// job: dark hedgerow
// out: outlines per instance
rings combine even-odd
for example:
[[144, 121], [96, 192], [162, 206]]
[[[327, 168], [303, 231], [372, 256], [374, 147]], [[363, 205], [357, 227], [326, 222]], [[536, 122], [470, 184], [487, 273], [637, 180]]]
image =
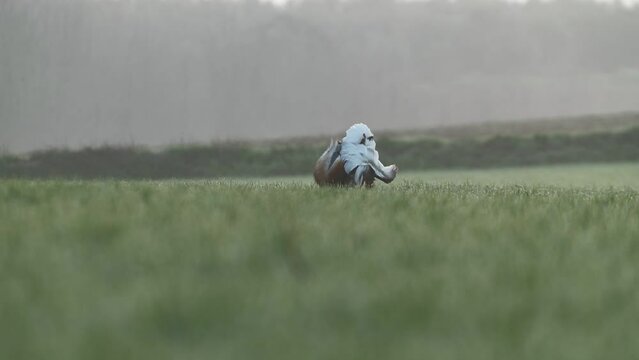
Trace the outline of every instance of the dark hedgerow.
[[[308, 144], [298, 142], [289, 145], [281, 143], [262, 145], [236, 143], [174, 147], [158, 152], [138, 147], [110, 147], [88, 148], [76, 151], [55, 149], [35, 152], [25, 157], [7, 155], [0, 158], [0, 178], [67, 178], [88, 179], [101, 178], [132, 179], [197, 178], [253, 176], [276, 176], [310, 174], [316, 160], [325, 148], [314, 141]], [[459, 139], [450, 141], [428, 138], [410, 141], [381, 136], [377, 144], [384, 163], [397, 163], [402, 170], [415, 170], [453, 168], [481, 168], [593, 162], [638, 161], [639, 157], [639, 127], [616, 133], [598, 133], [578, 135], [535, 135], [530, 137], [496, 136], [485, 140], [471, 139]]]

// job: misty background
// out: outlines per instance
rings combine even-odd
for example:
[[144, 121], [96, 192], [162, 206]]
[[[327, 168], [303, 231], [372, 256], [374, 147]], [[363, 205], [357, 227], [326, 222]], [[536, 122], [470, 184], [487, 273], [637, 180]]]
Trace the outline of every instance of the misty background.
[[51, 147], [76, 147], [110, 144], [160, 145], [233, 139], [257, 139], [341, 133], [353, 122], [367, 122], [375, 131], [411, 129], [494, 120], [519, 119], [639, 110], [639, 8], [585, 1], [533, 2], [518, 4], [487, 0], [404, 2], [385, 0], [305, 0], [280, 7], [254, 0], [236, 1], [135, 0], [1, 0], [0, 5], [0, 151], [22, 152]]

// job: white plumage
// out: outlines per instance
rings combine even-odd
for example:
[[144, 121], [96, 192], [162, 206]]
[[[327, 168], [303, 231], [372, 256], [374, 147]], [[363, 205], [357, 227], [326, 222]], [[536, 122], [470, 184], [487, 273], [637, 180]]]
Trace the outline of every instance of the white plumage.
[[385, 166], [380, 162], [373, 133], [367, 125], [360, 123], [350, 127], [340, 143], [331, 142], [331, 144], [317, 162], [315, 172], [315, 181], [321, 185], [355, 185], [360, 186], [365, 184], [370, 186], [376, 178], [388, 183], [394, 180], [398, 170], [396, 165]]

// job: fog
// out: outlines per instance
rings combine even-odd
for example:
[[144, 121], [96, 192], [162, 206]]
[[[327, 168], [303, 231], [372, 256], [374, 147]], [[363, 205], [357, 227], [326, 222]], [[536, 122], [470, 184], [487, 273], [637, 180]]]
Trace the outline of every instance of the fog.
[[231, 139], [258, 139], [340, 133], [353, 122], [366, 122], [375, 130], [424, 129], [439, 125], [639, 110], [639, 8], [582, 1], [531, 2], [521, 4], [484, 0], [414, 2], [317, 0], [295, 1], [284, 7], [258, 1], [119, 0], [1, 0], [0, 5], [0, 151], [22, 152], [51, 147], [75, 147], [115, 144], [152, 146]]

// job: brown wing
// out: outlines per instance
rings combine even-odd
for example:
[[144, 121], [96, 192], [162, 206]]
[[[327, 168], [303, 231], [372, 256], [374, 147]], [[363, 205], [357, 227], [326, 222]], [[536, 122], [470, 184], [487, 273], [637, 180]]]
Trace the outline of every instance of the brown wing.
[[317, 184], [321, 186], [345, 186], [352, 185], [352, 177], [347, 174], [344, 169], [344, 163], [341, 159], [337, 159], [328, 169], [324, 159], [320, 158], [315, 166], [314, 177]]
[[[344, 167], [345, 163], [339, 156], [339, 152], [341, 147], [341, 143], [332, 143], [316, 163], [314, 171], [314, 178], [316, 183], [321, 186], [350, 186], [354, 185], [354, 180], [352, 174], [347, 174]], [[374, 170], [370, 166], [364, 174], [364, 184], [368, 187], [372, 187], [376, 177]]]
[[314, 171], [314, 178], [317, 184], [321, 186], [334, 185], [342, 185], [344, 186], [352, 184], [352, 178], [344, 171], [344, 163], [339, 157], [341, 146], [341, 142], [332, 142], [316, 163]]

